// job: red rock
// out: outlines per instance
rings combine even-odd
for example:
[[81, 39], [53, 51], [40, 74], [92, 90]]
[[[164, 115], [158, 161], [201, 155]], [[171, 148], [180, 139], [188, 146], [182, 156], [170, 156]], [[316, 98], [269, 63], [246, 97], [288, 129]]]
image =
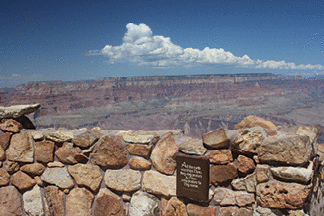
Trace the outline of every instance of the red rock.
[[257, 149], [258, 157], [261, 163], [270, 163], [275, 162], [283, 164], [292, 165], [303, 165], [307, 163], [311, 160], [312, 154], [313, 156], [314, 147], [310, 141], [309, 137], [305, 135], [291, 134], [287, 134], [289, 135], [284, 135], [279, 137], [275, 136], [276, 137], [267, 137]]
[[68, 171], [66, 167], [55, 167], [51, 168], [47, 167], [46, 168], [44, 172], [41, 177], [41, 179], [45, 182], [50, 183], [48, 184], [53, 184], [63, 189], [69, 189], [74, 187], [74, 182]]
[[163, 210], [163, 207], [162, 210], [162, 216], [186, 216], [188, 215], [186, 209], [186, 205], [180, 200], [176, 197], [172, 197], [168, 202]]
[[55, 153], [55, 154], [61, 162], [69, 164], [75, 164], [79, 162], [76, 156], [82, 153], [81, 149], [78, 147], [73, 147], [73, 143], [68, 142], [64, 142], [62, 147], [58, 149]]
[[230, 206], [226, 207], [221, 207], [219, 211], [219, 215], [217, 216], [233, 216], [236, 215], [234, 216], [238, 215], [236, 214], [239, 208], [235, 206]]
[[126, 214], [121, 198], [106, 188], [102, 189], [101, 188], [96, 198], [94, 206], [94, 215], [99, 216], [109, 215], [120, 216], [126, 216]]
[[23, 215], [22, 210], [23, 210], [22, 205], [21, 196], [17, 189], [16, 188], [12, 186], [7, 186], [9, 187], [1, 187], [0, 190], [0, 211], [1, 215], [6, 216], [21, 216]]
[[225, 164], [229, 163], [233, 161], [232, 152], [229, 150], [211, 150], [213, 151], [209, 151], [205, 156], [210, 159], [210, 163], [217, 164]]
[[153, 134], [149, 134], [135, 133], [127, 132], [129, 133], [124, 133], [123, 136], [122, 135], [124, 141], [128, 143], [145, 144], [149, 144], [151, 142], [156, 142], [158, 138], [158, 137]]
[[237, 178], [232, 180], [231, 184], [233, 189], [238, 190], [243, 190], [249, 192], [255, 192], [257, 183], [258, 183], [256, 179], [256, 173], [252, 173], [252, 174], [245, 176], [247, 177], [241, 178]]
[[149, 170], [144, 172], [142, 183], [142, 188], [143, 190], [152, 194], [161, 195], [165, 197], [177, 196], [176, 195], [176, 176], [173, 176], [165, 175], [153, 170]]
[[63, 192], [58, 189], [58, 187], [54, 186], [49, 186], [44, 189], [44, 198], [46, 205], [46, 209], [49, 216], [65, 216], [64, 209], [64, 196]]
[[127, 143], [126, 146], [126, 148], [130, 154], [135, 155], [144, 156], [142, 157], [148, 158], [150, 155], [152, 149], [152, 145], [138, 144], [133, 144]]
[[140, 170], [149, 170], [151, 167], [151, 162], [141, 157], [134, 157], [129, 160], [129, 165], [131, 169]]
[[9, 184], [10, 180], [10, 176], [4, 169], [0, 169], [0, 186], [4, 186]]
[[5, 161], [4, 163], [4, 167], [9, 173], [13, 173], [19, 170], [20, 168], [19, 164], [16, 162], [9, 161]]
[[178, 153], [178, 148], [176, 144], [175, 143], [174, 135], [170, 132], [166, 134], [157, 142], [157, 143], [154, 149], [153, 150], [150, 158], [155, 169], [162, 173], [170, 175], [173, 174], [176, 167], [176, 162], [175, 158], [177, 151]]
[[105, 136], [97, 143], [92, 153], [90, 153], [90, 160], [92, 164], [100, 165], [100, 166], [112, 168], [120, 168], [125, 166], [128, 162], [128, 158], [126, 150], [124, 146], [121, 141], [122, 141], [120, 136]]
[[288, 183], [276, 181], [275, 181], [258, 184], [256, 189], [257, 203], [262, 207], [284, 209], [282, 208], [295, 209], [300, 208], [304, 205], [307, 198], [311, 190], [311, 185], [304, 185], [296, 183]]
[[94, 197], [94, 196], [91, 192], [84, 188], [74, 188], [66, 197], [66, 215], [91, 216], [91, 210]]
[[11, 179], [11, 183], [15, 186], [20, 190], [28, 189], [29, 188], [33, 187], [36, 183], [36, 181], [26, 174], [20, 171], [19, 171], [12, 175]]
[[52, 162], [54, 159], [54, 149], [55, 143], [51, 141], [47, 140], [43, 140], [45, 141], [36, 142], [34, 143], [35, 149], [35, 157], [37, 161], [45, 163]]
[[314, 125], [310, 126], [299, 126], [297, 129], [296, 133], [300, 135], [304, 135], [309, 137], [310, 138], [310, 142], [314, 145], [315, 149], [318, 150], [318, 140], [322, 132], [322, 128], [321, 125]]
[[141, 183], [142, 175], [140, 171], [137, 171], [129, 169], [125, 169], [115, 170], [107, 169], [105, 173], [104, 180], [105, 183], [107, 187], [112, 189], [116, 191], [120, 191], [127, 192], [136, 191], [140, 189], [141, 189]]
[[256, 116], [250, 115], [243, 119], [241, 122], [234, 126], [235, 131], [236, 130], [244, 128], [250, 128], [259, 126], [266, 129], [273, 129], [277, 127], [272, 123], [273, 122], [268, 121]]
[[207, 146], [214, 149], [219, 148], [227, 147], [229, 145], [229, 141], [230, 141], [224, 129], [219, 129], [217, 130], [208, 132], [204, 134], [203, 133], [202, 140], [203, 138], [203, 143]]
[[188, 154], [200, 155], [204, 155], [207, 150], [202, 144], [202, 140], [201, 140], [197, 138], [193, 139], [195, 138], [184, 136], [179, 136], [181, 137], [177, 137], [176, 142], [181, 144], [178, 145], [180, 151], [185, 153]]
[[84, 148], [87, 148], [91, 146], [96, 142], [100, 139], [99, 138], [103, 135], [103, 133], [96, 129], [91, 129], [93, 130], [88, 130], [82, 133], [77, 135], [72, 138], [72, 142], [77, 146]]
[[5, 152], [1, 146], [0, 147], [0, 161], [2, 161], [6, 159], [6, 155]]
[[216, 214], [216, 207], [212, 206], [205, 207], [189, 203], [187, 206], [188, 215], [191, 216], [215, 216]]
[[255, 165], [253, 159], [250, 158], [243, 155], [239, 155], [237, 159], [238, 163], [237, 167], [240, 172], [244, 173], [244, 174], [253, 172], [255, 168]]
[[247, 205], [252, 205], [255, 201], [255, 197], [254, 193], [248, 193], [244, 191], [235, 191], [235, 195], [236, 205], [238, 205], [240, 207], [249, 206]]
[[20, 162], [33, 162], [34, 160], [34, 155], [33, 140], [29, 131], [23, 130], [18, 133], [14, 134], [11, 139], [9, 148], [6, 151], [6, 153], [8, 160]]
[[77, 165], [68, 166], [68, 170], [70, 174], [75, 180], [78, 185], [81, 185], [89, 187], [92, 191], [96, 191], [99, 189], [102, 178], [101, 171], [99, 167], [88, 164], [75, 164]]
[[251, 206], [251, 204], [255, 202], [255, 198], [254, 193], [249, 193], [245, 191], [234, 191], [230, 189], [226, 188], [219, 187], [213, 192], [215, 192], [214, 196], [214, 200], [216, 205], [227, 206], [234, 206], [234, 205], [242, 207], [245, 206]]
[[258, 148], [262, 143], [264, 139], [263, 135], [260, 129], [256, 128], [246, 128], [248, 129], [243, 129], [239, 131], [239, 132], [233, 141], [231, 146], [231, 150], [241, 153], [245, 154], [249, 154], [249, 155], [257, 153]]
[[20, 123], [12, 119], [2, 119], [0, 125], [0, 129], [5, 132], [10, 132], [17, 133], [21, 130], [22, 126]]
[[210, 179], [212, 184], [216, 185], [220, 183], [224, 183], [237, 177], [238, 175], [237, 169], [233, 163], [230, 163], [226, 165], [211, 165], [210, 170]]
[[271, 175], [270, 166], [268, 165], [258, 164], [256, 167], [255, 171], [256, 177], [257, 182], [260, 183], [268, 181]]
[[35, 175], [40, 175], [44, 172], [45, 168], [45, 166], [39, 163], [38, 164], [34, 163], [35, 164], [27, 164], [21, 167], [20, 170], [28, 174]]
[[166, 198], [162, 196], [161, 199], [161, 208], [162, 206], [161, 216], [165, 216], [165, 210], [167, 206], [169, 200]]
[[66, 142], [67, 142], [71, 141], [73, 137], [73, 133], [71, 131], [65, 130], [63, 127], [62, 129], [58, 129], [57, 131], [50, 132], [45, 135], [45, 138], [52, 141], [61, 143]]
[[56, 167], [64, 167], [66, 166], [62, 163], [58, 161], [53, 161], [55, 162], [49, 162], [47, 165], [47, 167], [51, 168]]
[[0, 135], [0, 144], [4, 151], [5, 150], [6, 150], [9, 145], [11, 136], [11, 133], [7, 132], [5, 133]]

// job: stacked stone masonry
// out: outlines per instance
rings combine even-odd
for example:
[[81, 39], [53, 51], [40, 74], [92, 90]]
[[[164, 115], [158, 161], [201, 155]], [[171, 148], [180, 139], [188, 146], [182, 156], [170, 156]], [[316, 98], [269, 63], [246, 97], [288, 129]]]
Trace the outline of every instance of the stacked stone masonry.
[[[199, 139], [185, 136], [181, 130], [149, 131], [127, 131], [101, 130], [101, 128], [68, 130], [62, 129], [33, 129], [26, 115], [38, 109], [40, 105], [31, 105], [8, 107], [0, 107], [0, 194], [0, 214], [7, 216], [15, 215], [88, 216], [93, 215], [168, 216], [206, 216], [213, 215], [222, 216], [233, 215], [242, 216], [253, 215], [257, 216], [302, 215], [324, 215], [322, 178], [323, 147], [317, 143], [322, 130], [320, 126], [296, 126], [284, 127], [276, 126], [272, 123], [254, 116], [249, 116], [236, 125], [234, 130], [220, 129], [206, 133]], [[176, 156], [179, 152], [189, 155], [197, 155], [207, 157], [210, 163], [209, 203], [199, 203], [176, 196]]]

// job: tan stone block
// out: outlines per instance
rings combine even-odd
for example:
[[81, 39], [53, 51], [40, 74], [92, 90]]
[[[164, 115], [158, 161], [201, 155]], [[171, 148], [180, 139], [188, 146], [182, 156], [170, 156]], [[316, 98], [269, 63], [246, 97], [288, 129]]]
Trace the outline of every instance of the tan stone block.
[[137, 155], [142, 156], [146, 158], [148, 158], [150, 155], [152, 148], [152, 146], [151, 145], [135, 144], [129, 144], [129, 143], [125, 145], [128, 152], [133, 155]]
[[152, 164], [151, 163], [151, 162], [141, 157], [134, 157], [129, 160], [129, 165], [131, 169], [140, 170], [148, 170], [150, 169]]
[[239, 131], [239, 132], [234, 139], [231, 146], [231, 149], [236, 152], [245, 154], [249, 154], [249, 155], [257, 153], [257, 150], [262, 143], [264, 139], [263, 132], [262, 134], [261, 128], [246, 128], [248, 129], [243, 129]]
[[45, 140], [44, 141], [36, 142], [34, 143], [35, 149], [35, 159], [40, 162], [46, 163], [51, 162], [54, 160], [54, 150], [55, 144], [53, 141]]
[[158, 195], [162, 195], [166, 197], [176, 196], [176, 177], [174, 176], [169, 176], [159, 173], [160, 172], [149, 170], [151, 171], [145, 171], [144, 174], [142, 182], [142, 189], [150, 193], [156, 194]]
[[262, 164], [258, 164], [256, 167], [255, 171], [256, 175], [256, 179], [258, 183], [260, 183], [268, 181], [271, 175], [270, 166], [268, 165]]
[[224, 183], [233, 179], [237, 177], [238, 175], [237, 169], [233, 163], [230, 163], [226, 165], [211, 165], [210, 170], [210, 181], [215, 185], [219, 184], [220, 183]]
[[176, 162], [175, 158], [177, 151], [178, 153], [178, 148], [176, 144], [175, 143], [174, 135], [171, 133], [167, 133], [169, 134], [164, 135], [157, 143], [153, 150], [150, 158], [155, 169], [162, 173], [170, 175], [174, 173], [176, 166]]
[[140, 171], [131, 170], [131, 169], [111, 170], [107, 169], [105, 173], [104, 179], [106, 186], [117, 191], [121, 191], [128, 192], [139, 190], [141, 187], [141, 179], [142, 175], [141, 175]]
[[92, 204], [94, 199], [94, 195], [89, 191], [84, 188], [76, 188], [72, 190], [71, 190], [69, 194], [66, 197], [66, 213], [67, 215], [80, 216], [91, 216], [91, 212]]
[[47, 212], [49, 216], [65, 216], [64, 205], [64, 196], [63, 192], [58, 189], [58, 187], [54, 186], [49, 186], [44, 189], [44, 195], [45, 207]]
[[8, 186], [6, 187], [0, 187], [0, 204], [1, 214], [6, 213], [5, 215], [16, 216], [22, 216], [23, 214], [22, 202], [21, 195], [17, 189], [13, 186]]
[[11, 138], [10, 145], [8, 149], [7, 148], [6, 153], [8, 160], [20, 162], [33, 162], [34, 160], [34, 155], [33, 140], [29, 132], [24, 130], [23, 130], [19, 132], [21, 133], [14, 134]]
[[68, 170], [70, 174], [75, 180], [78, 185], [86, 186], [92, 190], [92, 191], [96, 191], [99, 189], [102, 179], [103, 179], [100, 168], [98, 166], [94, 166], [89, 164], [77, 164], [72, 166], [68, 166]]
[[203, 138], [203, 143], [207, 146], [214, 149], [226, 147], [229, 145], [229, 139], [224, 129], [219, 129], [217, 130], [208, 132], [204, 134], [203, 133], [202, 140]]
[[311, 185], [304, 185], [296, 183], [289, 183], [276, 181], [275, 181], [258, 184], [256, 189], [257, 201], [258, 205], [269, 208], [277, 208], [284, 209], [282, 208], [295, 209], [299, 208], [304, 205], [307, 198], [311, 190]]
[[44, 172], [45, 168], [45, 166], [39, 163], [37, 164], [27, 164], [21, 167], [20, 170], [28, 174], [35, 175], [40, 175]]
[[96, 198], [96, 200], [94, 206], [94, 215], [109, 215], [122, 216], [126, 216], [126, 212], [123, 205], [121, 198], [106, 188], [102, 189], [101, 188]]
[[276, 128], [276, 125], [269, 121], [263, 119], [259, 117], [252, 115], [250, 115], [243, 119], [241, 122], [234, 126], [235, 131], [236, 130], [246, 128], [250, 128], [259, 126], [266, 129], [272, 129]]
[[10, 176], [4, 169], [0, 169], [0, 186], [5, 186], [9, 184], [10, 180]]
[[90, 153], [90, 160], [92, 164], [100, 165], [101, 166], [111, 168], [121, 168], [125, 166], [128, 162], [128, 156], [125, 147], [122, 143], [121, 137], [119, 136], [103, 136], [99, 141], [94, 148], [92, 153]]

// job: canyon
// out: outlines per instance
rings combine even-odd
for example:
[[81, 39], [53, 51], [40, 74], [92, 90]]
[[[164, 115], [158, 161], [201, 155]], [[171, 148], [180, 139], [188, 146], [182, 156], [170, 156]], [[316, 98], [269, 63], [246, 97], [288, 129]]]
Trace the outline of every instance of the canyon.
[[[9, 106], [17, 104], [26, 104], [37, 103], [41, 104], [41, 108], [29, 117], [37, 128], [62, 127], [69, 129], [76, 128], [86, 128], [99, 127], [103, 129], [151, 130], [180, 129], [194, 137], [200, 137], [203, 133], [221, 127], [230, 129], [248, 115], [256, 115], [280, 125], [310, 125], [315, 124], [324, 125], [324, 117], [322, 113], [324, 106], [324, 88], [323, 75], [311, 78], [306, 78], [299, 76], [285, 76], [266, 73], [262, 74], [193, 75], [183, 76], [114, 77], [108, 77], [103, 79], [74, 82], [53, 81], [31, 82], [11, 88], [0, 89], [1, 106]], [[321, 135], [319, 142], [323, 143], [324, 139]]]

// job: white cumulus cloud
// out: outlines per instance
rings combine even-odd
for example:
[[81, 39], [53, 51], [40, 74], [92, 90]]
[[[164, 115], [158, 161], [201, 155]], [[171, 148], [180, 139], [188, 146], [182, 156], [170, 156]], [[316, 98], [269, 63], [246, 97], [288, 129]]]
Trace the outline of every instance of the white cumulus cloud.
[[150, 27], [143, 23], [138, 25], [132, 23], [126, 24], [127, 31], [123, 38], [123, 43], [119, 46], [106, 45], [103, 49], [99, 50], [90, 51], [89, 55], [102, 55], [108, 57], [110, 63], [125, 61], [128, 61], [136, 63], [140, 65], [147, 65], [157, 67], [184, 66], [187, 67], [198, 65], [213, 64], [222, 64], [240, 67], [282, 69], [295, 69], [318, 70], [324, 70], [324, 65], [314, 65], [306, 64], [297, 65], [294, 63], [288, 63], [284, 61], [277, 61], [271, 60], [265, 61], [259, 60], [253, 60], [247, 55], [240, 57], [234, 55], [230, 52], [223, 49], [211, 48], [207, 47], [202, 50], [191, 48], [183, 48], [172, 43], [169, 37], [154, 35]]

